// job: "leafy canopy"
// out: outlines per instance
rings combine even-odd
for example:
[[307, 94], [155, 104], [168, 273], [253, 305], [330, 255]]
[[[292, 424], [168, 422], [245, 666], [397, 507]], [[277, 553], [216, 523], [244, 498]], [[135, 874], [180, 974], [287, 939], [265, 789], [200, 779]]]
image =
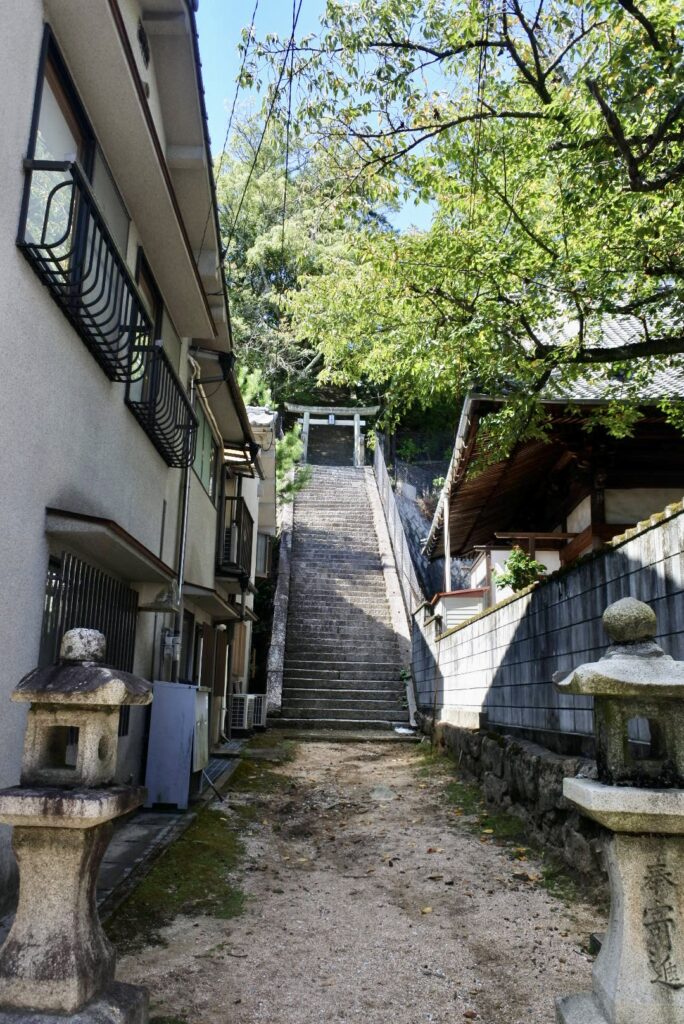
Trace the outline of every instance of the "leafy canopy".
[[[304, 268], [287, 300], [293, 338], [310, 342], [323, 354], [327, 378], [343, 385], [371, 382], [383, 390], [391, 418], [410, 403], [425, 406], [472, 389], [512, 396], [498, 426], [501, 437], [510, 440], [545, 429], [539, 396], [550, 388], [565, 394], [589, 373], [615, 399], [600, 416], [615, 433], [629, 433], [643, 385], [672, 356], [678, 359], [684, 348], [684, 5], [678, 0], [368, 0], [351, 3], [329, 0], [320, 36], [301, 40], [295, 55], [300, 128], [338, 168], [338, 206], [362, 179], [434, 206], [431, 230], [400, 235], [364, 222], [314, 275]], [[600, 348], [606, 318], [617, 318], [624, 341]], [[284, 43], [272, 36], [262, 44], [260, 53], [274, 61], [281, 58]], [[682, 420], [679, 402], [662, 403], [672, 420]]]

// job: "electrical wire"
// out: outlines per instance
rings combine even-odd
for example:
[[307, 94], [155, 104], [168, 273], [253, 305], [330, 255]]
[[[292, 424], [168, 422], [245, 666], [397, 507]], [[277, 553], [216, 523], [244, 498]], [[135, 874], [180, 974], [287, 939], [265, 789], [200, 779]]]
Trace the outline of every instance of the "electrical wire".
[[[288, 87], [288, 100], [285, 145], [285, 157], [281, 227], [281, 296], [285, 290], [285, 233], [287, 210], [287, 203], [289, 176], [290, 144], [290, 138], [292, 114], [292, 92], [294, 73], [294, 39], [299, 13], [296, 8], [297, 0], [293, 0], [292, 11], [292, 29], [289, 48], [290, 64], [290, 71]], [[280, 332], [277, 330], [273, 370], [272, 369], [274, 384], [277, 372], [280, 350]]]
[[[242, 75], [245, 67], [250, 44], [253, 37], [256, 16], [260, 0], [256, 0], [252, 14], [246, 43], [239, 72], [237, 78], [236, 86], [228, 121], [224, 140], [220, 155], [218, 167], [214, 178], [218, 182], [227, 148], [231, 130], [238, 97], [241, 86]], [[213, 199], [210, 203], [198, 252], [198, 259], [201, 254], [213, 208]]]
[[293, 20], [293, 28], [282, 65], [275, 85], [265, 121], [239, 202], [226, 244], [226, 248], [230, 247], [242, 208], [260, 153], [273, 112], [280, 93], [280, 89], [294, 42], [294, 37], [302, 5], [303, 0], [299, 0]]

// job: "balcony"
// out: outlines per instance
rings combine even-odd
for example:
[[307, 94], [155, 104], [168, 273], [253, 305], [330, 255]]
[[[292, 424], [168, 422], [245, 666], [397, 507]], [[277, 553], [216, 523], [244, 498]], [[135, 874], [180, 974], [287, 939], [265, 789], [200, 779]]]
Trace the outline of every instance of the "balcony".
[[27, 175], [17, 244], [100, 366], [111, 381], [133, 381], [143, 370], [141, 363], [132, 361], [132, 350], [151, 343], [152, 326], [129, 271], [114, 242], [86, 177], [76, 162], [24, 161]]
[[186, 392], [159, 340], [151, 346], [133, 346], [131, 364], [136, 378], [127, 384], [125, 401], [157, 450], [169, 467], [182, 468], [190, 466], [194, 460], [198, 422]]
[[252, 563], [252, 551], [254, 522], [242, 497], [225, 497], [223, 505], [223, 511], [219, 526], [216, 576], [221, 577], [238, 577], [242, 581], [247, 581], [251, 575]]

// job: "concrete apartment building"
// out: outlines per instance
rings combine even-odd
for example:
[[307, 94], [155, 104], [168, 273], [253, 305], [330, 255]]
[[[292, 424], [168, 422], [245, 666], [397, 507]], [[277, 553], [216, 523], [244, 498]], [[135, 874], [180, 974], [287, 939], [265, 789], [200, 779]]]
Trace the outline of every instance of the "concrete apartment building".
[[[152, 679], [188, 681], [206, 687], [211, 741], [220, 739], [234, 645], [245, 666], [238, 674], [242, 687], [247, 681], [250, 594], [255, 574], [260, 466], [257, 446], [233, 372], [233, 356], [192, 0], [9, 0], [3, 4], [0, 181], [0, 424], [1, 448], [0, 619], [3, 664], [0, 680], [0, 787], [18, 782], [25, 711], [8, 700], [14, 685], [34, 666], [55, 661], [63, 631], [78, 624], [101, 629], [107, 635], [109, 663]], [[121, 716], [120, 780], [144, 780], [149, 717], [143, 708]], [[0, 832], [0, 905], [11, 897], [14, 870], [7, 831]], [[55, 736], [55, 756], [68, 766], [77, 735]]]

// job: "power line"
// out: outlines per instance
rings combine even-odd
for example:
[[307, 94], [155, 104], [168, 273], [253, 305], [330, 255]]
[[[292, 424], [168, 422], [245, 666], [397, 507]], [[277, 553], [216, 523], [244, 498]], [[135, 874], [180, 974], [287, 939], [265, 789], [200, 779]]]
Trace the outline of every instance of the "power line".
[[[228, 121], [225, 136], [215, 177], [217, 183], [220, 175], [230, 135], [234, 115], [250, 44], [253, 37], [256, 16], [260, 0], [256, 0], [252, 14], [249, 29], [236, 86]], [[201, 241], [198, 252], [198, 258], [201, 254], [213, 208], [213, 201], [210, 201]]]
[[288, 94], [288, 104], [286, 130], [285, 163], [283, 194], [281, 238], [281, 261], [284, 266], [285, 240], [285, 228], [287, 197], [289, 173], [290, 140], [292, 99], [292, 89], [294, 73], [294, 36], [296, 28], [296, 0], [293, 0], [292, 13], [293, 17], [290, 47], [290, 72]]
[[[292, 13], [292, 29], [289, 48], [290, 64], [290, 73], [288, 87], [288, 101], [285, 146], [285, 158], [281, 228], [281, 295], [285, 290], [285, 230], [287, 210], [287, 202], [289, 175], [290, 141], [292, 110], [292, 92], [294, 73], [294, 39], [298, 15], [296, 8], [296, 0], [293, 0]], [[278, 367], [280, 343], [280, 334], [279, 330], [276, 334], [276, 344], [274, 358], [273, 374], [274, 386]]]
[[252, 176], [253, 176], [263, 143], [280, 91], [280, 87], [287, 67], [287, 63], [290, 58], [290, 52], [294, 43], [294, 37], [303, 1], [299, 0], [293, 19], [293, 28], [279, 75], [274, 88], [272, 97], [262, 131], [239, 202], [237, 210], [227, 240], [226, 247], [230, 246]]

